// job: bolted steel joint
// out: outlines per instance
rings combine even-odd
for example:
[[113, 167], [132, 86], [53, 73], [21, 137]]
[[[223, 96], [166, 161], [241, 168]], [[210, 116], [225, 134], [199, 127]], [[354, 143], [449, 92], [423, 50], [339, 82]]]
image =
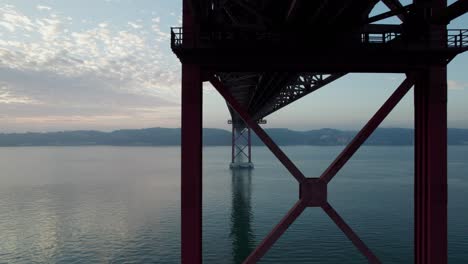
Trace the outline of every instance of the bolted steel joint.
[[306, 181], [300, 184], [299, 193], [299, 198], [305, 202], [306, 206], [311, 207], [319, 207], [327, 203], [327, 183], [323, 181], [318, 178], [307, 178]]

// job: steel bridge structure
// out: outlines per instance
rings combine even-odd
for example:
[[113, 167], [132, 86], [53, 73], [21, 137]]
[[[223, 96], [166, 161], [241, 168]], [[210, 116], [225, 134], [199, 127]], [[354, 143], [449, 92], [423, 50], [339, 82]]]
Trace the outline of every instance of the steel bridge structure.
[[[202, 263], [202, 82], [210, 82], [226, 101], [230, 112], [233, 129], [233, 143], [232, 164], [239, 155], [244, 155], [250, 164], [250, 130], [256, 134], [299, 183], [298, 201], [243, 263], [256, 263], [307, 207], [320, 207], [345, 234], [370, 263], [381, 263], [379, 259], [335, 210], [327, 200], [327, 185], [413, 86], [415, 115], [414, 234], [414, 263], [444, 264], [447, 259], [447, 66], [454, 57], [468, 49], [468, 29], [446, 29], [450, 21], [465, 14], [468, 9], [468, 0], [459, 0], [450, 5], [444, 0], [416, 0], [405, 6], [398, 0], [380, 0], [391, 10], [371, 17], [371, 12], [379, 0], [313, 0], [183, 0], [183, 25], [171, 31], [171, 47], [182, 63], [182, 114], [181, 225], [181, 263]], [[406, 78], [363, 128], [323, 173], [319, 178], [307, 178], [259, 125], [265, 117], [347, 74], [348, 73], [403, 73]], [[394, 24], [378, 23], [389, 17], [397, 17], [402, 23]], [[239, 147], [235, 144], [239, 137], [245, 137], [247, 144]]]

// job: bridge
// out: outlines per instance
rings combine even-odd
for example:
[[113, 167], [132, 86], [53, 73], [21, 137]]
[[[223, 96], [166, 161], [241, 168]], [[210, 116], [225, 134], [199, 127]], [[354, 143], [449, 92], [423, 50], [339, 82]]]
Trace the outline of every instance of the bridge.
[[[299, 183], [299, 200], [243, 263], [256, 263], [307, 207], [320, 207], [325, 211], [370, 263], [380, 263], [379, 259], [334, 209], [327, 199], [327, 185], [404, 96], [414, 87], [415, 126], [414, 243], [415, 263], [447, 263], [447, 66], [454, 57], [468, 49], [468, 29], [447, 29], [447, 25], [454, 19], [465, 14], [468, 9], [468, 0], [459, 0], [450, 5], [445, 0], [415, 0], [407, 6], [396, 0], [381, 0], [391, 10], [372, 17], [371, 12], [379, 0], [323, 0], [312, 1], [300, 0], [183, 0], [183, 26], [171, 29], [171, 47], [182, 63], [182, 222], [182, 263], [202, 263], [202, 257], [202, 82], [210, 82], [226, 101], [231, 116], [232, 132], [232, 154], [231, 167], [253, 167], [250, 146], [251, 130], [259, 137]], [[319, 178], [307, 178], [261, 127], [267, 116], [350, 73], [374, 73], [402, 73], [407, 77], [351, 142]], [[380, 21], [395, 16], [401, 23], [385, 24]]]

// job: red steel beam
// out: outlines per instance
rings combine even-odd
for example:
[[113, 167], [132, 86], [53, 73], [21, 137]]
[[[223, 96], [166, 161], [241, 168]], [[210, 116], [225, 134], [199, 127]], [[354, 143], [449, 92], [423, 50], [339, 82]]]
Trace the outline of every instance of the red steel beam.
[[413, 77], [407, 77], [390, 97], [376, 113], [357, 135], [353, 139], [347, 146], [326, 170], [320, 177], [323, 180], [328, 183], [355, 153], [359, 148], [368, 138], [388, 115], [405, 95], [410, 89], [413, 85]]
[[447, 142], [447, 79], [445, 66], [431, 66], [429, 70], [425, 71], [418, 76], [415, 87], [415, 175], [414, 192], [415, 206], [414, 219], [415, 225], [415, 264], [447, 264]]
[[[415, 101], [415, 161], [414, 205], [415, 264], [446, 264], [448, 260], [447, 229], [447, 107], [447, 70], [446, 65], [431, 64], [419, 72], [416, 80], [414, 97]], [[446, 25], [433, 22], [421, 32], [433, 40], [426, 44], [438, 48], [444, 48], [447, 42]], [[445, 14], [447, 7], [447, 0], [415, 0], [415, 4], [426, 5], [429, 7], [419, 10], [431, 20]], [[463, 4], [465, 1], [455, 3]]]
[[352, 242], [364, 256], [368, 259], [369, 263], [375, 264], [379, 264], [381, 263], [378, 259], [372, 252], [358, 236], [346, 223], [341, 217], [328, 202], [321, 208], [327, 213], [327, 214], [343, 232]]
[[251, 254], [247, 258], [243, 263], [246, 264], [252, 264], [257, 263], [273, 245], [278, 239], [288, 228], [300, 215], [304, 210], [306, 208], [305, 203], [300, 200], [295, 203], [295, 204], [282, 219], [279, 223], [267, 236]]
[[[202, 81], [202, 71], [199, 65], [189, 64], [182, 64], [182, 96], [181, 156], [181, 264], [197, 264], [202, 263]], [[193, 9], [191, 8], [192, 0], [183, 0], [183, 22], [184, 32], [194, 32], [197, 27], [194, 17]], [[191, 45], [194, 39], [189, 39], [186, 44]]]
[[185, 264], [202, 262], [202, 77], [200, 67], [196, 65], [192, 65], [182, 64], [182, 135], [181, 158], [181, 259], [181, 263]]
[[258, 124], [257, 122], [253, 120], [246, 110], [240, 105], [225, 86], [220, 80], [213, 76], [210, 78], [210, 82], [214, 87], [223, 97], [226, 101], [239, 115], [247, 125], [251, 128], [270, 150], [286, 168], [298, 182], [303, 183], [306, 179], [303, 174], [278, 146]]

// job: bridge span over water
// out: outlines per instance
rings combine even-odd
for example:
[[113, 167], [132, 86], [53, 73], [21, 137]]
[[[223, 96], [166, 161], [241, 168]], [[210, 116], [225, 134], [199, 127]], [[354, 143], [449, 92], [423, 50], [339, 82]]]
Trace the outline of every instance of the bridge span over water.
[[[349, 0], [183, 0], [183, 26], [171, 29], [171, 48], [182, 64], [182, 263], [202, 263], [202, 82], [210, 82], [225, 99], [231, 115], [233, 139], [231, 167], [252, 167], [250, 144], [251, 131], [255, 132], [299, 183], [299, 200], [243, 263], [256, 263], [307, 207], [321, 207], [371, 263], [381, 263], [372, 250], [372, 245], [366, 245], [327, 201], [327, 185], [398, 103], [413, 87], [415, 114], [414, 249], [415, 263], [447, 264], [447, 66], [454, 57], [468, 49], [468, 29], [448, 29], [447, 25], [454, 19], [465, 14], [468, 9], [468, 0], [459, 0], [450, 5], [445, 0], [416, 0], [405, 6], [398, 0], [381, 0], [390, 10], [377, 15], [370, 15], [378, 0], [353, 1]], [[307, 95], [348, 74], [361, 72], [374, 73], [406, 73], [406, 78], [372, 118], [319, 178], [307, 178], [261, 128], [264, 118]], [[395, 24], [385, 24], [380, 21], [394, 16], [402, 22]]]

